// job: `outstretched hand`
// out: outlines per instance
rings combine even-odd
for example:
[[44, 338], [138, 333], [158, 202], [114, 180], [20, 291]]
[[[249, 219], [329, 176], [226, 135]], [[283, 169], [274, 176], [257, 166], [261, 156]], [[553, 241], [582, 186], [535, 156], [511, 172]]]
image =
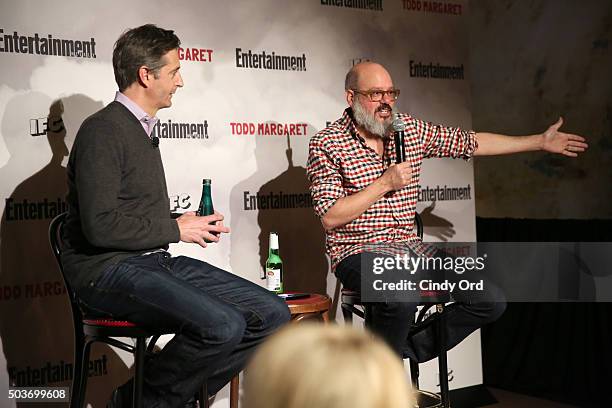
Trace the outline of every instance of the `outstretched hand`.
[[563, 125], [563, 119], [560, 117], [558, 121], [549, 127], [543, 134], [543, 140], [542, 149], [548, 152], [562, 154], [569, 157], [577, 157], [579, 153], [584, 152], [588, 147], [588, 145], [583, 137], [573, 134], [565, 133], [558, 130]]

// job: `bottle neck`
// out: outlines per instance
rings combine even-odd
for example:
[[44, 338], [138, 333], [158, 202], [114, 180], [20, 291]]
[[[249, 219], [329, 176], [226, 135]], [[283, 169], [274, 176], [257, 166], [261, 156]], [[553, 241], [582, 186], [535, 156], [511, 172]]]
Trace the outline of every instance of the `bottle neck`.
[[274, 233], [270, 233], [269, 244], [269, 255], [274, 255], [279, 256], [279, 246], [278, 235]]
[[210, 198], [211, 196], [211, 185], [209, 184], [203, 184], [203, 197], [206, 197]]
[[211, 187], [210, 183], [204, 183], [202, 189], [202, 194], [198, 211], [198, 215], [204, 216], [213, 214], [214, 212], [211, 193]]

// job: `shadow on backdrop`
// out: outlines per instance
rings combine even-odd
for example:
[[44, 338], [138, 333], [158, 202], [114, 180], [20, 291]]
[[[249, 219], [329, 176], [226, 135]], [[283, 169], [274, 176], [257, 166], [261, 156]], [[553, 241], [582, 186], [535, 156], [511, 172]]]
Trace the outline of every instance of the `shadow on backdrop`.
[[[263, 272], [268, 254], [269, 233], [273, 231], [279, 234], [280, 255], [283, 261], [284, 274], [284, 287], [286, 291], [326, 293], [328, 264], [325, 254], [325, 237], [323, 229], [310, 204], [309, 184], [304, 167], [294, 165], [290, 136], [256, 136], [255, 156], [257, 169], [250, 177], [237, 184], [231, 191], [231, 217], [232, 239], [230, 261], [233, 272], [249, 273], [249, 277], [257, 279]], [[279, 160], [287, 163], [286, 170], [278, 174]], [[306, 134], [311, 135], [317, 131], [308, 124]], [[246, 254], [259, 254], [250, 259]], [[265, 122], [270, 125], [277, 122]]]
[[427, 235], [435, 237], [442, 241], [446, 242], [455, 235], [454, 225], [452, 222], [433, 213], [437, 201], [433, 201], [428, 207], [424, 208], [420, 215], [423, 222], [424, 232]]
[[[101, 108], [102, 104], [82, 95], [74, 95], [54, 101], [43, 94], [32, 92], [14, 97], [7, 105], [2, 126], [3, 135], [11, 157], [0, 171], [3, 180], [13, 180], [14, 190], [4, 192], [5, 206], [1, 222], [0, 271], [1, 280], [0, 313], [0, 336], [7, 363], [9, 381], [17, 386], [69, 386], [72, 378], [73, 358], [73, 328], [69, 303], [61, 276], [48, 242], [48, 226], [53, 217], [66, 209], [66, 168], [62, 165], [69, 153], [67, 144], [71, 145], [79, 125], [87, 116]], [[94, 407], [105, 405], [114, 383], [118, 383], [128, 375], [125, 363], [108, 347], [93, 347], [88, 402]], [[22, 170], [42, 165], [49, 155], [47, 151], [27, 149], [22, 146], [32, 145], [32, 138], [46, 138], [51, 150], [51, 160], [29, 177]], [[19, 403], [19, 407], [39, 407], [37, 403]], [[61, 404], [46, 404], [46, 406], [65, 406]], [[35, 117], [45, 114], [45, 119]], [[109, 381], [111, 375], [118, 378]], [[34, 147], [43, 145], [35, 142]]]
[[[273, 231], [278, 233], [279, 237], [280, 254], [283, 262], [284, 291], [309, 292], [326, 294], [328, 264], [325, 255], [325, 234], [319, 219], [314, 212], [311, 204], [308, 180], [305, 167], [295, 167], [292, 158], [292, 151], [289, 137], [287, 137], [287, 146], [285, 153], [288, 165], [286, 170], [276, 177], [262, 185], [258, 192], [259, 197], [274, 196], [280, 196], [280, 208], [276, 208], [265, 210], [260, 209], [258, 213], [258, 224], [260, 228], [259, 241], [259, 250], [260, 264], [263, 268], [268, 257], [269, 233]], [[283, 200], [282, 194], [288, 196], [287, 200]], [[280, 156], [277, 151], [274, 156]], [[296, 208], [281, 208], [287, 206]]]

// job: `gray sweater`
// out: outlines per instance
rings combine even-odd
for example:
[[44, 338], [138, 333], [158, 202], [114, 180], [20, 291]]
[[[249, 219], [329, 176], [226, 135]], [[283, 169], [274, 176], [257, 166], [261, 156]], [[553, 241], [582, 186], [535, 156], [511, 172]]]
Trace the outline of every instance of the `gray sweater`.
[[70, 156], [67, 169], [69, 189], [67, 199], [69, 206], [69, 212], [64, 230], [65, 249], [62, 255], [62, 262], [66, 276], [72, 287], [77, 290], [98, 277], [104, 269], [126, 258], [167, 246], [170, 242], [178, 242], [180, 235], [176, 220], [170, 217], [169, 202], [164, 172], [159, 149], [153, 146], [141, 124], [131, 112], [118, 102], [113, 102], [85, 120], [78, 131]]

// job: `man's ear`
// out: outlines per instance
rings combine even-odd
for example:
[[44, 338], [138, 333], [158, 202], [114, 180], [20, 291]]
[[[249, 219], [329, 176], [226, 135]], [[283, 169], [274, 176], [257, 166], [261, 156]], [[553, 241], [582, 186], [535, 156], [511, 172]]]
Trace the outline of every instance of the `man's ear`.
[[347, 90], [346, 93], [346, 98], [347, 104], [351, 107], [353, 106], [353, 102], [354, 98], [355, 95], [353, 91], [349, 90]]
[[153, 73], [145, 66], [141, 66], [138, 70], [138, 77], [139, 81], [144, 87], [148, 87], [150, 82], [153, 78]]

